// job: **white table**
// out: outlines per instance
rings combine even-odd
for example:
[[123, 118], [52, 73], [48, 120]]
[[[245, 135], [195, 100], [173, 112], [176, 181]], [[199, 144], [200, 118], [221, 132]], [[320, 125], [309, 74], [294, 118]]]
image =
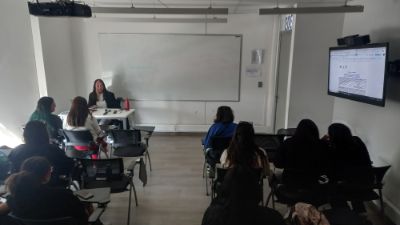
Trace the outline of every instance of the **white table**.
[[[104, 108], [100, 108], [93, 111], [92, 110], [92, 115], [97, 119], [101, 119], [112, 120], [116, 119], [117, 120], [121, 120], [123, 123], [123, 129], [127, 129], [127, 118], [129, 121], [133, 121], [132, 117], [134, 112], [135, 112], [135, 109], [123, 110], [125, 109], [114, 109], [110, 108], [102, 109]], [[130, 125], [133, 126], [133, 124]]]
[[[125, 109], [120, 109], [106, 108], [108, 109], [103, 108], [99, 108], [94, 111], [92, 111], [92, 115], [97, 119], [104, 119], [111, 120], [115, 119], [117, 120], [121, 120], [123, 124], [123, 129], [127, 129], [127, 119], [131, 122], [131, 126], [133, 126], [133, 114], [135, 111], [135, 109], [123, 110]], [[69, 111], [65, 111], [61, 113], [60, 112], [59, 116], [62, 120], [66, 119], [67, 116]]]

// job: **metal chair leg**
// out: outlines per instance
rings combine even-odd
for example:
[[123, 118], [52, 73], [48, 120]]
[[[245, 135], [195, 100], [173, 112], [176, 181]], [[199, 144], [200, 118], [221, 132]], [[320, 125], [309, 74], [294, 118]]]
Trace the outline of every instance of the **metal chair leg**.
[[150, 156], [150, 154], [147, 148], [146, 151], [146, 159], [149, 163], [150, 172], [151, 170], [152, 172], [152, 166]]
[[127, 225], [130, 225], [130, 221], [131, 207], [131, 198], [133, 186], [133, 182], [131, 178], [130, 185], [129, 196], [128, 211], [127, 221]]
[[205, 178], [206, 170], [206, 161], [204, 161], [203, 168], [203, 180]]
[[382, 189], [377, 190], [379, 191], [380, 204], [381, 210], [380, 208], [381, 214], [383, 217], [384, 215], [384, 205], [382, 193]]

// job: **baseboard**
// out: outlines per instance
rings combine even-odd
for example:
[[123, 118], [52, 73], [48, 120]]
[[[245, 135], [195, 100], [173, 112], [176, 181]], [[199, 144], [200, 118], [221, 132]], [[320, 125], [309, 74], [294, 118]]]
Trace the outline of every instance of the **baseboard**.
[[[155, 132], [166, 132], [177, 133], [181, 132], [186, 133], [203, 133], [207, 132], [210, 126], [211, 125], [179, 125], [159, 124], [136, 124], [134, 125], [141, 126], [155, 126]], [[256, 133], [273, 133], [273, 131], [268, 129], [266, 126], [262, 126], [256, 125], [254, 127]]]

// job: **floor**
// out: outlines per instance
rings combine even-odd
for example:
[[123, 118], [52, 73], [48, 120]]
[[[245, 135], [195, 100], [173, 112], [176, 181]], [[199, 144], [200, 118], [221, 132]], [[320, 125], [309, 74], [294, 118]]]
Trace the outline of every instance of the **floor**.
[[[210, 202], [210, 198], [206, 196], [205, 187], [205, 182], [202, 177], [203, 155], [200, 142], [201, 136], [192, 134], [188, 135], [180, 135], [154, 134], [150, 140], [149, 147], [152, 163], [152, 169], [151, 173], [147, 168], [148, 182], [144, 188], [138, 178], [138, 171], [135, 171], [135, 182], [138, 198], [139, 206], [133, 206], [131, 214], [131, 225], [197, 225], [201, 224], [203, 214]], [[127, 223], [128, 192], [118, 194], [112, 194], [111, 201], [102, 217], [102, 221], [106, 221], [114, 225], [121, 225]], [[368, 207], [368, 212], [365, 216], [371, 221], [373, 225], [389, 225], [390, 223], [382, 219], [377, 212], [376, 207]], [[287, 211], [286, 207], [278, 204], [276, 209], [283, 214]], [[133, 159], [125, 159], [126, 165]], [[265, 187], [265, 193], [268, 193], [268, 187]]]

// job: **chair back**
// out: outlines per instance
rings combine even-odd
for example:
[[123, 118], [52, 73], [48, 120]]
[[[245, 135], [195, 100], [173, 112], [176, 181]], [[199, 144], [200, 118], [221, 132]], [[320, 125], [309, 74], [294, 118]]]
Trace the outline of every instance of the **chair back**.
[[389, 165], [387, 166], [377, 167], [373, 167], [372, 169], [374, 176], [374, 188], [377, 189], [381, 189], [383, 186], [383, 179], [386, 173], [389, 169], [391, 166]]
[[259, 134], [255, 134], [254, 140], [257, 146], [263, 148], [266, 152], [268, 156], [268, 158], [270, 162], [274, 162], [275, 159], [277, 154], [278, 149], [281, 145], [282, 144], [285, 137], [285, 135], [281, 134], [265, 134], [257, 133]]
[[141, 143], [141, 134], [140, 130], [111, 130], [110, 132], [112, 140], [113, 140], [113, 147], [116, 148], [135, 145], [140, 145]]
[[215, 136], [211, 138], [211, 146], [214, 151], [221, 151], [221, 152], [229, 147], [230, 143], [232, 139], [232, 137], [225, 137]]
[[120, 179], [124, 172], [123, 158], [112, 158], [110, 159], [98, 159], [94, 160], [88, 159], [79, 159], [82, 165], [83, 171], [83, 178], [85, 182], [98, 181], [111, 181]]
[[93, 144], [93, 137], [89, 130], [64, 130], [66, 129], [62, 130], [63, 135], [65, 138], [65, 145], [68, 146], [91, 146], [89, 145]]
[[282, 129], [278, 129], [277, 134], [280, 134], [286, 136], [294, 136], [295, 132], [296, 132], [296, 128], [280, 128]]
[[77, 225], [76, 221], [71, 217], [65, 217], [46, 219], [29, 219], [17, 217], [17, 216], [11, 213], [9, 214], [8, 214], [10, 218], [16, 222], [16, 224], [23, 225]]

